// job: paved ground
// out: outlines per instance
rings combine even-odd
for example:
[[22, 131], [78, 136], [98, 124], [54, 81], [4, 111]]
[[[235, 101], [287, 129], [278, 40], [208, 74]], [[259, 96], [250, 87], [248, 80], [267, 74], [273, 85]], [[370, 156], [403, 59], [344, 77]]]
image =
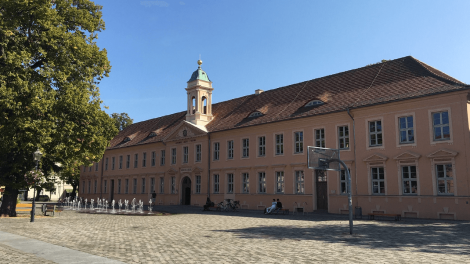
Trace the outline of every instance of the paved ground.
[[[406, 263], [470, 263], [470, 222], [454, 221], [411, 220], [405, 219], [399, 222], [359, 220], [355, 222], [355, 235], [349, 236], [347, 218], [342, 216], [314, 214], [304, 216], [298, 215], [266, 216], [256, 211], [247, 211], [231, 213], [221, 212], [203, 212], [198, 208], [179, 206], [166, 206], [159, 209], [177, 214], [169, 216], [126, 216], [79, 214], [74, 211], [65, 211], [60, 216], [45, 218], [37, 218], [35, 223], [30, 223], [28, 218], [0, 218], [0, 231], [11, 233], [103, 257], [128, 263]], [[33, 254], [24, 253], [0, 242], [0, 262], [5, 263], [50, 263]]]

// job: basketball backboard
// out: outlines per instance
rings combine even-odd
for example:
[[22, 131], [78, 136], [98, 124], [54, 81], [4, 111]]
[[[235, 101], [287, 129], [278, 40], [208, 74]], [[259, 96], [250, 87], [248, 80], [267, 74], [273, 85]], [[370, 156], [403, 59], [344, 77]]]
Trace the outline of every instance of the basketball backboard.
[[340, 171], [341, 168], [339, 163], [340, 157], [340, 151], [337, 149], [325, 148], [308, 146], [308, 156], [307, 154], [308, 162], [308, 167], [311, 169], [321, 170]]

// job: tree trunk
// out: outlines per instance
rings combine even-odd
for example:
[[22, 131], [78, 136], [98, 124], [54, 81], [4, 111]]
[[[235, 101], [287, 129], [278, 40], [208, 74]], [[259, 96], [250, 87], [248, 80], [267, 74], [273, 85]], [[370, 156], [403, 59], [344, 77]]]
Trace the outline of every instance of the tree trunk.
[[19, 193], [18, 189], [13, 189], [10, 187], [6, 186], [5, 188], [5, 192], [4, 192], [2, 204], [0, 208], [0, 216], [5, 216], [16, 217], [16, 205], [18, 194]]
[[73, 190], [72, 191], [71, 196], [72, 198], [71, 197], [72, 201], [74, 198], [75, 200], [76, 194], [77, 185], [72, 185]]

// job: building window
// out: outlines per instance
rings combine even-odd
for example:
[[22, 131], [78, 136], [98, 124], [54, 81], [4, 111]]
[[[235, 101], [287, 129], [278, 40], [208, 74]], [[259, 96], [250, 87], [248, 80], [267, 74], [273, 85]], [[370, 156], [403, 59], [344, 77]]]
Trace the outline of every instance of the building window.
[[143, 155], [142, 163], [142, 167], [146, 167], [146, 152], [144, 152]]
[[108, 158], [106, 158], [105, 161], [105, 169], [107, 172], [108, 168]]
[[217, 174], [212, 175], [214, 176], [214, 186], [213, 193], [219, 193], [219, 175]]
[[99, 162], [98, 161], [95, 165], [95, 171], [98, 171]]
[[115, 166], [115, 157], [112, 157], [112, 170], [114, 170]]
[[231, 140], [227, 142], [227, 148], [228, 152], [227, 155], [228, 159], [233, 159], [234, 155], [234, 142], [235, 141]]
[[92, 170], [93, 165], [92, 164], [89, 168], [89, 172], [93, 171]]
[[266, 140], [265, 136], [260, 136], [258, 139], [258, 156], [261, 157], [265, 156], [266, 144]]
[[338, 137], [339, 149], [349, 149], [349, 130], [348, 126], [339, 126], [338, 129]]
[[155, 166], [156, 164], [156, 153], [154, 150], [152, 153], [151, 166]]
[[437, 177], [438, 193], [440, 195], [453, 195], [454, 191], [453, 176], [452, 164], [438, 164], [440, 165], [436, 165], [436, 173]]
[[163, 194], [164, 192], [164, 177], [160, 177], [160, 193]]
[[296, 190], [296, 194], [304, 194], [305, 191], [304, 186], [305, 185], [304, 182], [305, 180], [304, 173], [301, 169], [300, 171], [295, 171], [295, 176]]
[[135, 154], [134, 163], [134, 168], [137, 168], [138, 166], [138, 154]]
[[130, 166], [130, 155], [127, 155], [126, 166], [127, 170]]
[[86, 172], [86, 168], [87, 167], [83, 166], [83, 172]]
[[171, 164], [176, 164], [177, 152], [176, 148], [172, 148], [172, 151]]
[[97, 180], [95, 180], [94, 183], [94, 194], [97, 194]]
[[294, 135], [295, 153], [303, 153], [303, 132], [301, 131], [297, 132], [295, 132]]
[[197, 175], [196, 178], [196, 193], [199, 194], [201, 193], [201, 176]]
[[134, 179], [133, 188], [133, 194], [137, 194], [137, 179]]
[[141, 193], [144, 194], [145, 192], [145, 180], [147, 179], [143, 178], [142, 179], [142, 186]]
[[120, 156], [119, 157], [119, 169], [122, 169], [122, 165], [123, 159], [122, 155]]
[[341, 169], [340, 172], [340, 194], [347, 194], [347, 175], [345, 170]]
[[151, 184], [150, 191], [152, 194], [155, 190], [155, 178], [151, 178]]
[[319, 100], [311, 100], [313, 101], [309, 101], [304, 107], [309, 107], [316, 106], [324, 104], [324, 102]]
[[276, 136], [275, 134], [276, 142], [276, 155], [283, 155], [283, 134], [277, 134]]
[[284, 172], [282, 171], [277, 171], [276, 174], [276, 193], [284, 193]]
[[227, 174], [227, 193], [233, 193], [234, 191], [234, 185], [233, 180], [234, 182], [234, 178], [233, 174], [229, 173], [231, 174]]
[[249, 157], [249, 140], [250, 139], [246, 138], [242, 140], [242, 155], [244, 156], [241, 156], [245, 158]]
[[129, 179], [125, 179], [125, 194], [128, 194], [129, 192]]
[[174, 194], [176, 193], [176, 178], [177, 177], [173, 176], [171, 178], [171, 193]]
[[373, 121], [369, 122], [369, 146], [373, 147], [374, 146], [382, 146], [383, 143], [382, 138], [382, 128], [381, 121], [379, 120], [375, 121]]
[[188, 163], [189, 155], [189, 149], [186, 145], [184, 148], [183, 146], [183, 163]]
[[249, 193], [249, 174], [247, 173], [242, 173], [243, 187], [243, 193]]
[[118, 179], [118, 194], [121, 194], [121, 179]]
[[417, 194], [418, 187], [417, 183], [417, 179], [416, 166], [403, 166], [402, 169], [403, 192], [403, 194]]
[[104, 180], [104, 191], [102, 192], [107, 193], [107, 180]]
[[315, 132], [315, 145], [316, 147], [320, 147], [325, 148], [325, 138], [324, 129], [316, 129]]
[[[92, 193], [91, 192], [91, 181], [88, 181], [88, 194]], [[83, 188], [83, 193], [85, 193], [85, 181], [83, 181], [83, 187], [82, 190]]]
[[214, 155], [213, 159], [215, 160], [219, 160], [219, 158], [220, 144], [217, 142], [215, 142], [214, 145]]
[[400, 140], [400, 144], [403, 144], [414, 143], [414, 133], [413, 116], [409, 116], [405, 117], [400, 117], [399, 120], [399, 126]]
[[199, 143], [197, 146], [196, 144], [196, 162], [200, 162], [202, 158], [202, 147]]
[[385, 189], [384, 172], [384, 168], [382, 167], [373, 167], [372, 169], [371, 167], [372, 181], [372, 193], [375, 194], [385, 194]]
[[441, 140], [449, 140], [450, 138], [450, 130], [448, 112], [446, 111], [442, 111], [444, 112], [433, 113], [433, 122], [434, 140], [438, 141]]
[[165, 150], [161, 150], [161, 157], [160, 166], [164, 166], [165, 164]]
[[259, 172], [258, 175], [258, 179], [259, 187], [258, 192], [261, 193], [266, 193], [266, 177], [265, 172]]

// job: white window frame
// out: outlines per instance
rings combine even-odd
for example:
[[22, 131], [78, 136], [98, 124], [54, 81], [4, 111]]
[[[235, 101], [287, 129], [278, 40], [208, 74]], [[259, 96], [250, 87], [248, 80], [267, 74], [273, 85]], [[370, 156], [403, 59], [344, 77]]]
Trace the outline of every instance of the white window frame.
[[[432, 109], [428, 110], [429, 120], [430, 145], [443, 144], [452, 144], [454, 139], [453, 134], [453, 125], [452, 112], [450, 107], [443, 107], [445, 108]], [[449, 139], [439, 140], [435, 140], [434, 137], [435, 137], [434, 132], [434, 123], [433, 114], [438, 113], [440, 112], [446, 112], [448, 113], [449, 125], [449, 131], [450, 137]], [[456, 187], [455, 185], [454, 188]]]
[[[398, 130], [399, 144], [402, 145], [412, 144], [415, 143], [415, 120], [413, 115], [409, 115], [405, 116], [402, 116], [398, 117]], [[405, 126], [403, 129], [401, 126], [401, 122], [403, 118], [405, 121]], [[413, 140], [409, 140], [409, 131], [412, 131], [412, 134]], [[402, 140], [402, 132], [406, 132], [405, 133], [406, 140]], [[412, 122], [411, 127], [409, 127], [409, 118], [413, 119], [411, 120]]]
[[141, 194], [145, 194], [145, 190], [146, 186], [145, 187], [146, 181], [146, 179], [144, 178], [142, 178], [141, 185], [142, 189], [141, 190]]
[[164, 194], [164, 188], [165, 190], [164, 185], [164, 177], [160, 177], [160, 188], [159, 192], [160, 194]]
[[107, 172], [108, 168], [108, 159], [106, 156], [105, 163], [105, 169]]
[[265, 157], [266, 155], [266, 136], [259, 136], [258, 139], [258, 157]]
[[133, 194], [137, 194], [137, 186], [138, 182], [137, 178], [134, 178], [133, 181]]
[[187, 146], [183, 146], [183, 158], [182, 163], [186, 164], [187, 163], [189, 162], [189, 147]]
[[104, 180], [103, 186], [104, 184], [103, 188], [104, 186], [103, 190], [103, 193], [107, 193], [107, 180]]
[[[339, 125], [341, 126], [337, 126], [338, 144], [338, 149], [343, 150], [348, 150], [350, 149], [349, 130], [349, 125]], [[343, 144], [343, 147], [340, 146]]]
[[275, 171], [275, 176], [276, 186], [275, 193], [278, 194], [284, 194], [285, 192], [285, 176], [284, 171]]
[[227, 159], [233, 159], [234, 157], [234, 142], [233, 140], [229, 140], [228, 142], [227, 140]]
[[263, 194], [267, 193], [266, 192], [266, 174], [263, 170], [262, 172], [258, 172], [258, 185], [257, 192]]
[[99, 162], [96, 162], [95, 165], [95, 171], [98, 171]]
[[249, 192], [250, 194], [249, 185], [249, 173], [242, 173], [242, 193], [248, 194]]
[[201, 177], [200, 175], [196, 175], [196, 179], [195, 192], [196, 194], [200, 194], [201, 192]]
[[[418, 173], [417, 166], [414, 164], [405, 164], [407, 165], [402, 165], [400, 166], [401, 178], [401, 184], [402, 194], [409, 196], [418, 195], [419, 191], [418, 178]], [[410, 193], [405, 193], [405, 184], [408, 183], [410, 187], [410, 192], [411, 190], [412, 182], [416, 182], [416, 191], [415, 193], [409, 192]], [[411, 168], [414, 167], [414, 170], [415, 178], [410, 177], [412, 176]], [[405, 167], [408, 171], [407, 173], [409, 177], [405, 177]]]
[[304, 138], [303, 131], [295, 131], [294, 134], [294, 154], [302, 154], [304, 151]]
[[121, 194], [121, 179], [118, 179], [118, 194]]
[[164, 166], [165, 164], [165, 150], [161, 150], [161, 151], [160, 166]]
[[129, 194], [129, 179], [125, 179], [125, 194]]
[[126, 169], [129, 169], [130, 167], [130, 163], [131, 155], [127, 155], [126, 165]]
[[112, 157], [112, 170], [116, 169], [115, 168], [115, 157]]
[[196, 144], [195, 147], [195, 162], [201, 162], [202, 158], [202, 145], [200, 144]]
[[134, 156], [134, 168], [138, 168], [138, 153], [135, 153]]
[[146, 154], [148, 153], [144, 152], [143, 151], [142, 162], [142, 167], [146, 167]]
[[153, 193], [154, 190], [155, 192], [155, 178], [153, 177], [151, 178], [149, 179], [151, 179], [150, 190], [150, 191], [148, 192]]
[[[339, 173], [339, 194], [342, 195], [348, 195], [347, 188], [348, 180], [346, 172], [344, 169], [341, 169]], [[350, 168], [348, 168], [348, 169], [350, 173]], [[343, 188], [344, 186], [344, 190]]]
[[175, 148], [171, 148], [171, 165], [175, 165], [177, 161], [177, 149]]
[[283, 133], [278, 133], [280, 134], [275, 134], [275, 154], [276, 156], [280, 156], [284, 155], [284, 140]]
[[[305, 174], [304, 170], [296, 170], [294, 171], [295, 183], [295, 194], [305, 194]], [[298, 177], [301, 176], [303, 177]]]
[[320, 147], [325, 148], [326, 146], [325, 132], [325, 128], [317, 128], [319, 129], [314, 129], [314, 137], [315, 147]]
[[[373, 120], [367, 121], [367, 125], [368, 143], [368, 147], [371, 148], [379, 147], [383, 147], [384, 143], [384, 131], [383, 120], [381, 119], [377, 119]], [[375, 124], [375, 131], [371, 132], [370, 130], [370, 126], [372, 122], [373, 123]], [[377, 122], [380, 122], [381, 131], [377, 131]], [[378, 140], [378, 135], [380, 135], [381, 139], [381, 143], [379, 145]], [[374, 135], [375, 137], [375, 144], [373, 144], [372, 136]]]
[[249, 138], [243, 138], [242, 141], [242, 158], [249, 158]]
[[[92, 181], [88, 180], [88, 194], [92, 193], [91, 192], [91, 182]], [[85, 181], [83, 181], [83, 193], [85, 193]]]
[[156, 166], [156, 151], [152, 151], [151, 165], [152, 167]]
[[[372, 195], [386, 195], [386, 188], [385, 171], [385, 167], [381, 166], [371, 166], [370, 168], [371, 180], [371, 184], [372, 190], [371, 188]], [[378, 185], [378, 192], [374, 192], [374, 183], [377, 183]], [[377, 170], [378, 178], [376, 179], [374, 179], [374, 172], [375, 168]], [[380, 169], [384, 170], [383, 171], [383, 179], [380, 179]], [[383, 192], [384, 193], [380, 192], [381, 188], [380, 183], [383, 183]]]
[[[433, 112], [432, 115], [433, 137], [433, 141], [448, 141], [451, 139], [450, 124], [450, 119], [449, 112], [447, 111], [436, 111], [438, 112]], [[441, 135], [444, 135], [444, 128], [447, 127], [449, 131], [449, 137], [447, 138], [442, 138], [440, 139], [436, 138], [436, 132], [435, 134], [436, 128], [439, 128]], [[436, 114], [439, 114], [439, 120], [441, 123], [441, 124], [437, 124], [437, 125], [434, 123]], [[447, 115], [447, 123], [442, 123], [443, 122], [443, 114], [446, 113]]]
[[[455, 194], [455, 173], [453, 168], [453, 164], [450, 162], [446, 163], [438, 163], [434, 165], [435, 169], [436, 181], [436, 185], [437, 195], [442, 196], [454, 196]], [[443, 166], [445, 170], [449, 166], [452, 173], [452, 177], [447, 177], [445, 173], [447, 171], [444, 171], [444, 177], [439, 177], [438, 168], [439, 166]], [[445, 185], [444, 184], [445, 192], [440, 194], [439, 189], [439, 181], [444, 181]], [[453, 192], [451, 193], [447, 192], [448, 182], [450, 181], [452, 182]]]
[[96, 179], [94, 182], [94, 194], [97, 194], [97, 189], [98, 183]]
[[227, 193], [234, 193], [234, 174], [232, 173], [228, 173], [227, 176]]
[[175, 194], [176, 192], [176, 176], [172, 176], [171, 179], [171, 194]]
[[216, 194], [220, 193], [220, 178], [219, 174], [214, 174], [213, 177], [214, 181], [213, 182], [213, 193]]
[[214, 161], [218, 161], [220, 158], [220, 142], [214, 142], [213, 147], [213, 159]]

